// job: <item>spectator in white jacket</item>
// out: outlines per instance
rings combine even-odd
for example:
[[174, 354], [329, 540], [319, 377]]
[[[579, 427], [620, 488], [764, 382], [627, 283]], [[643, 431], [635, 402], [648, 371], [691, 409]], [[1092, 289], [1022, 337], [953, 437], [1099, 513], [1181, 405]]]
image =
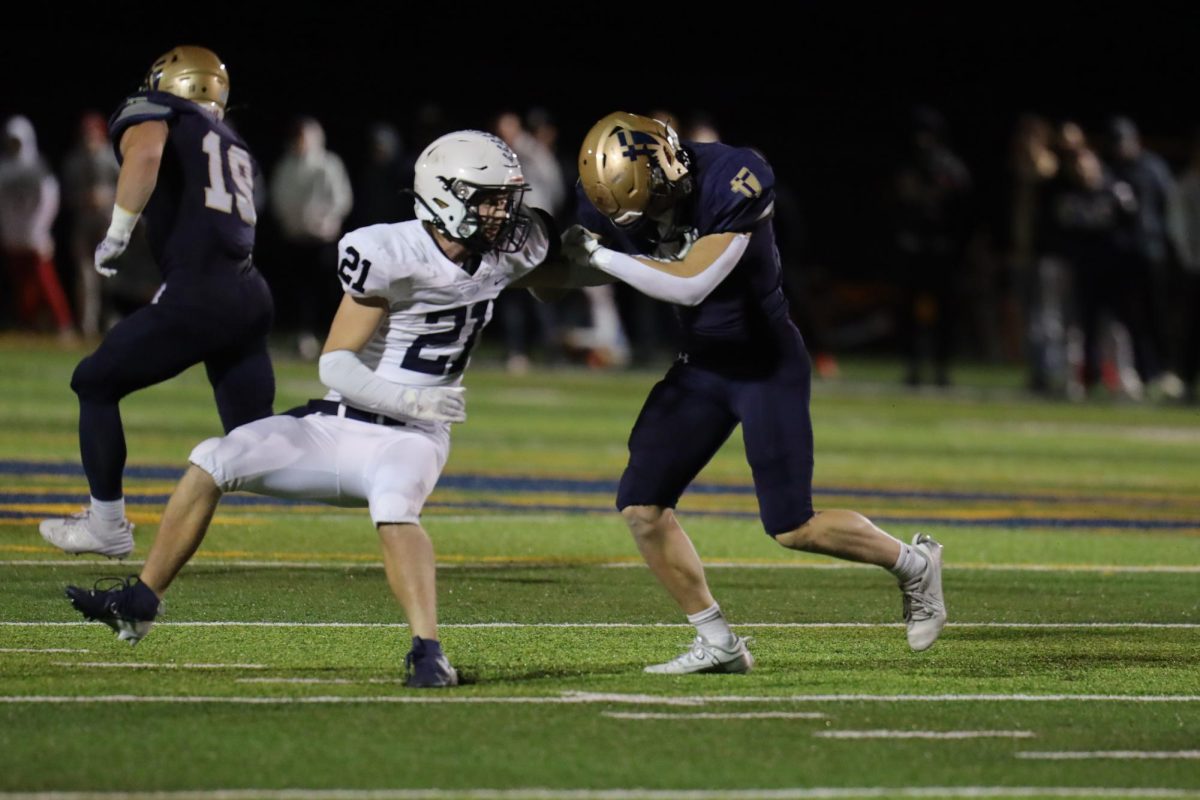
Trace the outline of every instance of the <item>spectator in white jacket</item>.
[[70, 307], [58, 277], [54, 261], [54, 244], [51, 229], [59, 210], [59, 183], [38, 153], [35, 131], [31, 122], [25, 116], [13, 116], [6, 121], [4, 129], [4, 152], [0, 162], [0, 240], [19, 323], [26, 327], [36, 327], [43, 310], [47, 308], [60, 335], [73, 336], [73, 322]]
[[297, 120], [292, 129], [287, 152], [275, 167], [270, 182], [270, 204], [282, 234], [283, 244], [281, 264], [268, 265], [277, 308], [283, 311], [293, 310], [297, 318], [279, 320], [284, 325], [299, 329], [298, 347], [303, 357], [315, 360], [321, 349], [315, 332], [327, 330], [341, 294], [336, 277], [336, 246], [353, 203], [351, 183], [342, 158], [325, 148], [325, 132], [317, 120], [305, 117]]

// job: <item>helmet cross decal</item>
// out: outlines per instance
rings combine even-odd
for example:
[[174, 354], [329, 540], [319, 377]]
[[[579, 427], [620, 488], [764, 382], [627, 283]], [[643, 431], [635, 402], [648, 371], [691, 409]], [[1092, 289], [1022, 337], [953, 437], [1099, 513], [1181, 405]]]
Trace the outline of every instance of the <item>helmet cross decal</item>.
[[639, 131], [619, 130], [616, 134], [624, 156], [630, 160], [636, 161], [638, 157], [645, 156], [649, 159], [655, 155], [655, 149], [659, 144], [657, 139], [650, 134]]

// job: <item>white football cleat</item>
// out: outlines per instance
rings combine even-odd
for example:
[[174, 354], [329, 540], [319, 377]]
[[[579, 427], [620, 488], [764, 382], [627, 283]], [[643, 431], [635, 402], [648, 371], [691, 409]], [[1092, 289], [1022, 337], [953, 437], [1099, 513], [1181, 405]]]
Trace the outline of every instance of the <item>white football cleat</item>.
[[648, 666], [643, 670], [648, 673], [661, 674], [722, 673], [748, 673], [754, 665], [754, 659], [746, 646], [749, 641], [735, 634], [732, 642], [728, 647], [715, 645], [698, 636], [683, 654], [665, 663]]
[[917, 533], [912, 540], [912, 546], [920, 550], [927, 559], [926, 569], [918, 576], [900, 584], [903, 595], [904, 618], [907, 624], [907, 639], [911, 649], [918, 652], [930, 648], [938, 638], [947, 621], [941, 578], [942, 564], [942, 546], [927, 534]]
[[42, 521], [39, 526], [40, 533], [47, 542], [70, 554], [91, 553], [122, 560], [131, 554], [134, 547], [132, 532], [135, 526], [127, 519], [122, 519], [120, 523], [105, 530], [105, 524], [94, 518], [89, 507], [64, 518], [53, 518]]

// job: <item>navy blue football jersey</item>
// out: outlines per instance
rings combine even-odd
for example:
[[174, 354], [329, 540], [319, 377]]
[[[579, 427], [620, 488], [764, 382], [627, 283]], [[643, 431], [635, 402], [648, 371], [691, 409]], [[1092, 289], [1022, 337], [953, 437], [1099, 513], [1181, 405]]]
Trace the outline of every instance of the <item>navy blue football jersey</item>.
[[255, 235], [256, 213], [253, 200], [254, 161], [241, 137], [228, 126], [193, 102], [162, 92], [149, 91], [132, 95], [113, 116], [108, 129], [119, 160], [121, 135], [131, 126], [151, 120], [165, 121], [170, 129], [155, 189], [142, 215], [146, 218], [149, 244], [165, 279], [170, 278], [173, 282], [220, 279], [243, 269], [251, 256]]
[[692, 192], [676, 206], [674, 223], [664, 226], [647, 219], [627, 228], [618, 227], [593, 206], [578, 186], [579, 224], [600, 235], [605, 245], [625, 253], [667, 257], [687, 240], [729, 231], [751, 233], [749, 246], [732, 272], [707, 298], [695, 307], [676, 307], [683, 329], [683, 347], [690, 354], [726, 355], [733, 359], [776, 353], [779, 338], [794, 336], [782, 287], [782, 271], [773, 231], [774, 172], [757, 151], [718, 143], [682, 143], [691, 159]]

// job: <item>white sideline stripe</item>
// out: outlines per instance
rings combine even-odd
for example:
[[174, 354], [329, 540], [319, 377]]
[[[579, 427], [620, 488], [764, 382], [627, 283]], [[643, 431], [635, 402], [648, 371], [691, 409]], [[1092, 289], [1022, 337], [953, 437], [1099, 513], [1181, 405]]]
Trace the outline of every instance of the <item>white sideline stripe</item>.
[[1188, 789], [1154, 788], [995, 786], [962, 786], [958, 787], [820, 787], [769, 789], [676, 790], [622, 789], [556, 789], [536, 787], [501, 789], [476, 788], [444, 789], [231, 789], [166, 791], [77, 792], [63, 791], [33, 792], [0, 792], [0, 800], [852, 800], [856, 798], [1016, 798], [1043, 797], [1068, 798], [1200, 798], [1200, 792]]
[[231, 669], [266, 669], [267, 665], [257, 664], [196, 663], [176, 663], [166, 662], [162, 663], [140, 662], [133, 663], [113, 662], [75, 662], [60, 661], [52, 662], [52, 666], [71, 667], [98, 668], [156, 669], [181, 669], [204, 670]]
[[[1134, 565], [1042, 564], [950, 564], [947, 569], [955, 571], [1005, 571], [1192, 574], [1200, 573], [1200, 565]], [[384, 565], [378, 560], [348, 561], [312, 561], [217, 559], [198, 558], [187, 566], [242, 567], [261, 569], [341, 569], [358, 568], [382, 570]], [[437, 562], [438, 569], [481, 568], [525, 568], [573, 566], [612, 569], [640, 569], [646, 567], [642, 561], [575, 563], [529, 562], [515, 556], [511, 562], [497, 561], [465, 562]], [[833, 563], [783, 562], [773, 563], [751, 562], [718, 562], [705, 563], [705, 569], [809, 569], [816, 570], [877, 569], [871, 565]], [[15, 566], [95, 567], [103, 564], [95, 559], [22, 559], [0, 560], [0, 567]], [[130, 567], [144, 565], [143, 559], [122, 560], [121, 565]]]
[[814, 737], [836, 739], [931, 739], [940, 740], [988, 738], [1034, 738], [1036, 734], [1032, 731], [1014, 730], [1006, 731], [1002, 730], [952, 731], [916, 731], [894, 730], [835, 730], [813, 732]]
[[1022, 751], [1015, 753], [1016, 758], [1026, 759], [1063, 760], [1107, 759], [1129, 760], [1134, 759], [1182, 759], [1195, 760], [1200, 759], [1200, 750], [1168, 751], [1139, 751], [1123, 750], [1119, 751]]
[[[1079, 623], [1037, 622], [949, 622], [947, 628], [1051, 629], [1200, 629], [1200, 623], [1098, 622]], [[689, 623], [572, 622], [550, 623], [489, 622], [485, 623], [440, 623], [438, 628], [455, 629], [508, 629], [525, 628], [548, 629], [621, 629], [692, 628]], [[226, 621], [155, 621], [155, 627], [246, 627], [289, 628], [364, 628], [377, 629], [408, 628], [407, 623], [367, 622]], [[841, 629], [902, 628], [904, 623], [823, 622], [804, 623], [738, 622], [733, 625], [738, 628], [785, 629]], [[74, 627], [93, 626], [94, 622], [83, 620], [70, 621], [0, 621], [0, 627]]]
[[755, 712], [733, 713], [673, 713], [651, 712], [607, 712], [602, 712], [602, 716], [618, 719], [642, 720], [710, 720], [753, 719], [827, 719], [828, 715], [817, 712]]
[[[1020, 571], [1043, 572], [1162, 573], [1200, 573], [1200, 565], [1149, 565], [1031, 564], [982, 564], [978, 563], [964, 564], [955, 563], [945, 566], [948, 571]], [[851, 563], [818, 563], [787, 561], [765, 563], [759, 562], [717, 561], [704, 563], [705, 569], [804, 569], [827, 570], [860, 569], [873, 570], [878, 568], [871, 565]], [[626, 561], [599, 564], [602, 568], [620, 569], [645, 568], [644, 562]]]
[[17, 704], [99, 704], [122, 703], [281, 705], [300, 704], [497, 704], [574, 705], [604, 703], [621, 703], [638, 705], [701, 706], [707, 703], [756, 703], [760, 704], [856, 702], [1127, 702], [1136, 703], [1200, 703], [1200, 695], [1141, 696], [1137, 695], [987, 695], [876, 695], [856, 694], [834, 695], [748, 696], [713, 695], [675, 696], [574, 692], [566, 692], [556, 696], [520, 696], [388, 695], [353, 696], [327, 695], [299, 696], [207, 696], [145, 695], [0, 695], [0, 703]]
[[[378, 704], [498, 704], [575, 705], [612, 701], [550, 696], [480, 697], [409, 695], [340, 696], [321, 695], [297, 697], [277, 696], [152, 696], [130, 695], [64, 696], [0, 696], [0, 703], [69, 704], [153, 703], [176, 704], [293, 705], [348, 704], [355, 705]], [[679, 702], [672, 698], [663, 698], [660, 702], [667, 705], [699, 705], [694, 702]]]
[[0, 653], [88, 653], [92, 651], [85, 649], [58, 648], [0, 648]]

